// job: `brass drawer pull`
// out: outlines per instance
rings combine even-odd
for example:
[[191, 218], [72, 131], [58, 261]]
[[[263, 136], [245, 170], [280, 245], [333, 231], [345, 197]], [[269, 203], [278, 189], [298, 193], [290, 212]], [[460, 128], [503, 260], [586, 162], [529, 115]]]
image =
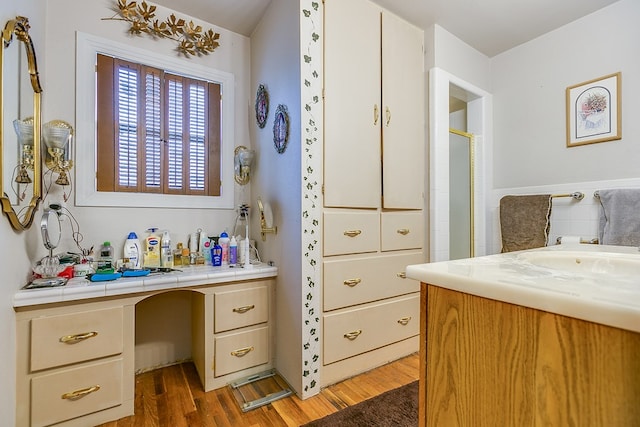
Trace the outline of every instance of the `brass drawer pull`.
[[361, 234], [363, 232], [360, 230], [348, 230], [343, 232], [344, 235], [350, 237], [355, 237]]
[[408, 324], [411, 319], [410, 315], [409, 317], [404, 317], [398, 320], [397, 322], [402, 325], [404, 326]]
[[353, 287], [361, 283], [361, 279], [360, 278], [356, 278], [354, 279], [348, 279], [343, 281], [343, 284], [347, 286]]
[[241, 357], [245, 356], [245, 355], [254, 350], [254, 348], [252, 345], [251, 347], [247, 347], [240, 349], [232, 351], [231, 354], [232, 356]]
[[387, 128], [390, 124], [391, 118], [391, 113], [389, 107], [387, 106], [385, 110], [386, 112], [386, 126]]
[[89, 394], [97, 391], [101, 389], [99, 385], [95, 385], [90, 387], [65, 393], [61, 395], [62, 400], [63, 399], [72, 400], [77, 400]]
[[406, 277], [407, 277], [405, 272], [398, 272], [396, 275], [397, 277], [402, 279], [406, 279]]
[[399, 229], [398, 228], [397, 233], [400, 234], [404, 236], [404, 235], [408, 235], [410, 232], [410, 230], [406, 228], [402, 228], [404, 229]]
[[69, 335], [61, 337], [59, 340], [61, 343], [70, 344], [74, 344], [85, 340], [94, 337], [98, 335], [98, 332], [94, 331], [90, 332], [88, 332], [79, 334]]
[[349, 332], [344, 334], [344, 337], [352, 341], [356, 339], [362, 332], [360, 329], [355, 331]]
[[378, 106], [376, 103], [374, 106], [374, 126], [376, 126], [378, 125], [379, 115], [379, 111]]
[[255, 305], [251, 304], [253, 305], [249, 305], [241, 307], [233, 308], [233, 312], [242, 314], [247, 312], [255, 308]]

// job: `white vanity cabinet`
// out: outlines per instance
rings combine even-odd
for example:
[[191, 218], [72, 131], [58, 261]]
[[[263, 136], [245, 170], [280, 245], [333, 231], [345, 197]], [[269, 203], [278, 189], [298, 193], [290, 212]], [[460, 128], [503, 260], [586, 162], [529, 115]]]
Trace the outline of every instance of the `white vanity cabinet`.
[[406, 279], [404, 267], [416, 261], [424, 262], [425, 218], [424, 210], [425, 152], [424, 128], [426, 120], [424, 107], [423, 32], [367, 0], [324, 0], [324, 105], [323, 268], [323, 340], [321, 385], [325, 386], [418, 350], [419, 318], [419, 283]]
[[[73, 289], [62, 287], [58, 298], [36, 298], [44, 293], [57, 291], [19, 291], [20, 306], [15, 306], [17, 329], [17, 426], [85, 426], [94, 425], [132, 415], [134, 410], [136, 304], [144, 299], [175, 290], [191, 292], [191, 329], [184, 332], [191, 335], [191, 354], [205, 391], [221, 387], [239, 378], [273, 368], [273, 337], [272, 312], [276, 268], [269, 267], [262, 270], [256, 268], [244, 279], [226, 273], [221, 276], [200, 274], [191, 278], [186, 276], [159, 287], [150, 279], [146, 288], [144, 281], [123, 283], [118, 293], [118, 283], [104, 285], [94, 284]], [[73, 300], [65, 300], [64, 293], [83, 292], [93, 293], [91, 297], [77, 297]], [[33, 297], [37, 304], [25, 303], [23, 299]], [[103, 288], [103, 295], [96, 298], [96, 289]]]
[[392, 14], [367, 0], [325, 0], [324, 57], [324, 205], [328, 207], [404, 209], [424, 209], [425, 125], [425, 104], [423, 60], [423, 32]]

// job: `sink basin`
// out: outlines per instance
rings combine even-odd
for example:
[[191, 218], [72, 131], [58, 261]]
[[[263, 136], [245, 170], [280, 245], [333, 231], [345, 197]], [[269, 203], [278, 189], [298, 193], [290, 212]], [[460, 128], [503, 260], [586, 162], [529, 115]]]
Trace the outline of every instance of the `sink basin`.
[[539, 252], [527, 252], [518, 255], [518, 259], [529, 263], [538, 266], [569, 273], [590, 274], [602, 274], [620, 276], [640, 276], [640, 254], [626, 254], [603, 252], [569, 251], [541, 251]]

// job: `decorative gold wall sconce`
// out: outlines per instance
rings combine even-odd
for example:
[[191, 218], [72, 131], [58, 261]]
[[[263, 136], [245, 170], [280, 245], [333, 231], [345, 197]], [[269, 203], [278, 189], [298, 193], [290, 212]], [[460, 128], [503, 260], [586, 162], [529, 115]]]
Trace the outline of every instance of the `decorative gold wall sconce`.
[[247, 149], [247, 147], [243, 146], [237, 146], [234, 151], [234, 178], [237, 183], [241, 185], [246, 185], [250, 180], [251, 167], [254, 159], [255, 151]]
[[29, 171], [33, 171], [34, 167], [34, 122], [33, 117], [29, 117], [23, 120], [17, 119], [13, 121], [14, 129], [18, 138], [19, 153], [18, 164], [18, 172], [14, 181], [19, 184], [29, 184], [33, 182], [31, 176], [29, 175]]
[[47, 153], [45, 156], [45, 163], [48, 169], [55, 173], [59, 173], [55, 183], [62, 186], [69, 185], [69, 180], [67, 172], [73, 167], [72, 153], [73, 127], [67, 122], [60, 120], [53, 120], [44, 124], [42, 131], [44, 141], [47, 148]]
[[266, 234], [269, 233], [277, 234], [277, 227], [273, 225], [273, 216], [272, 211], [269, 204], [264, 205], [260, 197], [257, 202], [260, 214], [260, 218], [261, 232], [262, 241], [266, 241]]

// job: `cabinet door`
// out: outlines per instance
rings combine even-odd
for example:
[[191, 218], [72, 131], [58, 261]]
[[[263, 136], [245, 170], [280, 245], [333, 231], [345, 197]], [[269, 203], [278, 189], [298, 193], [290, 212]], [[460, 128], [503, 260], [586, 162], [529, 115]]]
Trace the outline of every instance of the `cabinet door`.
[[380, 46], [380, 28], [381, 10], [367, 0], [326, 0], [324, 7], [325, 14], [324, 43], [324, 205], [328, 207], [343, 207], [376, 208], [380, 206], [381, 192], [380, 101], [381, 59]]
[[384, 208], [407, 209], [422, 209], [424, 204], [425, 158], [425, 146], [424, 129], [426, 121], [424, 102], [425, 98], [424, 81], [426, 76], [423, 70], [423, 32], [417, 28], [385, 11], [382, 16], [382, 88], [383, 110], [382, 114], [383, 142], [383, 204]]

